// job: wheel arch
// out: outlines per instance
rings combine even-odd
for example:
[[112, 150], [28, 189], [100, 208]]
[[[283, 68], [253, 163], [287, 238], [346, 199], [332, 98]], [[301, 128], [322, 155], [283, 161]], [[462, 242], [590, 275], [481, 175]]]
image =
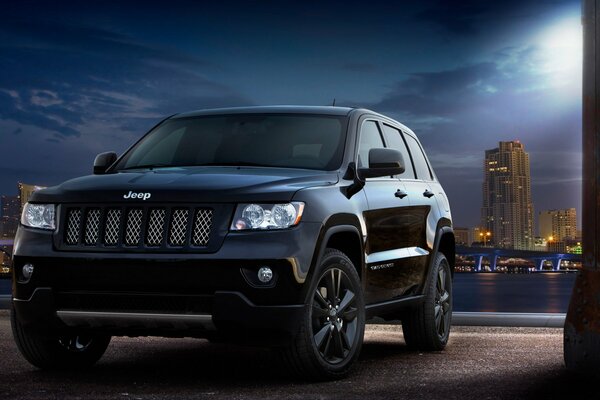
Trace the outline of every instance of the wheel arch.
[[343, 225], [336, 225], [328, 227], [324, 227], [321, 239], [317, 248], [308, 276], [311, 276], [316, 266], [320, 264], [326, 249], [331, 248], [337, 249], [347, 255], [353, 263], [361, 281], [362, 281], [364, 266], [364, 246], [359, 229], [355, 225], [345, 224]]
[[[451, 223], [448, 219], [443, 219], [438, 222], [437, 231], [429, 263], [425, 282], [429, 282], [429, 281], [435, 260], [435, 254], [441, 252], [445, 256], [449, 263], [452, 277], [453, 277], [455, 268], [455, 238]], [[422, 295], [427, 285], [423, 285]]]

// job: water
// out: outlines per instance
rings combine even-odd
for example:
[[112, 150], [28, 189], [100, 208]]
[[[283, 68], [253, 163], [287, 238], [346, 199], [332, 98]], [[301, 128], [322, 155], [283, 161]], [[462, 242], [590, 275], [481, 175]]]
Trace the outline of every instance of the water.
[[553, 273], [514, 274], [488, 273], [456, 273], [454, 281], [454, 311], [479, 312], [519, 312], [542, 313], [566, 313], [568, 308], [570, 298], [576, 275], [575, 273]]
[[[543, 313], [566, 313], [576, 274], [550, 273], [516, 274], [486, 273], [456, 273], [454, 281], [454, 311], [481, 312], [520, 312]], [[0, 294], [10, 294], [10, 280], [0, 279]]]

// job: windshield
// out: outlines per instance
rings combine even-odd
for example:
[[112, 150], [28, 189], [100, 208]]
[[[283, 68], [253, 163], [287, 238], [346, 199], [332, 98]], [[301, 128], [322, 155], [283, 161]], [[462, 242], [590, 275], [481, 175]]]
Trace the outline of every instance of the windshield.
[[141, 168], [160, 168], [182, 166], [203, 166], [207, 165], [283, 167], [328, 170], [338, 169], [341, 164], [345, 139], [346, 117], [323, 115], [275, 114], [239, 114], [218, 116], [185, 118], [167, 120], [152, 131], [139, 142], [119, 161], [114, 170]]

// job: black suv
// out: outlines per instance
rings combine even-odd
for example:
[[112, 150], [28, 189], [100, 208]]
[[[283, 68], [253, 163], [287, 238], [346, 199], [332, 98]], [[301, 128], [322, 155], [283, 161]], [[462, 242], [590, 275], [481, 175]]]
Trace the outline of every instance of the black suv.
[[455, 244], [448, 201], [414, 133], [402, 124], [369, 110], [334, 107], [285, 107], [224, 108], [180, 114], [165, 119], [119, 158], [113, 152], [97, 155], [93, 175], [82, 177], [34, 193], [24, 208], [14, 247], [13, 305], [12, 322], [14, 336], [23, 357], [39, 368], [80, 367], [93, 364], [103, 355], [112, 335], [177, 337], [188, 336], [274, 346], [280, 350], [292, 369], [303, 376], [322, 379], [344, 376], [358, 357], [363, 340], [365, 321], [374, 317], [401, 320], [406, 344], [419, 350], [442, 350], [450, 332]]

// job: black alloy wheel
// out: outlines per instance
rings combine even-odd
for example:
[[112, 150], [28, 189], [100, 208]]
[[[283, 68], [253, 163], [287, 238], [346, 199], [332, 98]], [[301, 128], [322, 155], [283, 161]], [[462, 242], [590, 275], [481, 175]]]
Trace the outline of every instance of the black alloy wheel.
[[312, 327], [314, 344], [323, 360], [331, 364], [336, 364], [346, 359], [354, 343], [358, 330], [358, 315], [356, 305], [356, 296], [350, 279], [345, 272], [338, 268], [331, 268], [322, 275], [314, 291], [313, 301], [311, 306], [312, 318]]

